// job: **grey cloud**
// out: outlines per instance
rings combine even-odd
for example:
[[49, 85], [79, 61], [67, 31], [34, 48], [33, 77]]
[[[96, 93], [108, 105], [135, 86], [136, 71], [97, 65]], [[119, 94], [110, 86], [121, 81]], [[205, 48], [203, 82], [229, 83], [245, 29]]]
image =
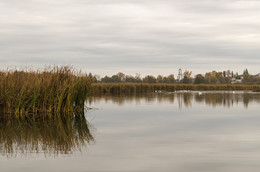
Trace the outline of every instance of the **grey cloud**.
[[62, 1], [38, 0], [14, 0], [6, 1], [0, 0], [0, 56], [1, 68], [11, 65], [33, 65], [42, 66], [50, 64], [68, 64], [97, 72], [102, 75], [109, 73], [126, 72], [141, 72], [145, 71], [167, 73], [172, 73], [172, 70], [181, 67], [203, 73], [213, 68], [223, 70], [228, 68], [242, 71], [246, 66], [254, 73], [260, 72], [257, 67], [260, 63], [259, 56], [260, 34], [259, 27], [260, 13], [259, 15], [260, 5], [259, 1], [223, 0], [218, 1], [208, 0], [193, 1], [185, 0], [181, 1], [173, 0], [145, 0], [141, 1], [133, 0], [104, 0], [100, 1], [80, 0], [66, 0]]

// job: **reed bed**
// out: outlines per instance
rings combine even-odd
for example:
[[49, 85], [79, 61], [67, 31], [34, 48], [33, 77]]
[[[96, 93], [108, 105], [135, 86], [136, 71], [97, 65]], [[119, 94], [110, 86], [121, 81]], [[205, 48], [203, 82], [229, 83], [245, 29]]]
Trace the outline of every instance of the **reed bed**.
[[235, 84], [233, 85], [229, 84], [225, 85], [219, 84], [188, 84], [157, 84], [135, 83], [93, 83], [92, 86], [92, 94], [95, 95], [105, 95], [103, 94], [118, 95], [124, 94], [128, 95], [141, 94], [145, 93], [162, 91], [165, 92], [171, 92], [183, 90], [198, 91], [229, 90], [260, 90], [260, 85], [239, 85]]
[[84, 103], [90, 91], [91, 82], [91, 78], [82, 75], [80, 71], [75, 71], [70, 67], [66, 66], [64, 67], [60, 67], [46, 68], [42, 70], [32, 71], [34, 70], [8, 70], [0, 72], [0, 113], [14, 115], [18, 117], [30, 114], [36, 114], [40, 113], [45, 114], [56, 114], [74, 111], [80, 111], [84, 110]]

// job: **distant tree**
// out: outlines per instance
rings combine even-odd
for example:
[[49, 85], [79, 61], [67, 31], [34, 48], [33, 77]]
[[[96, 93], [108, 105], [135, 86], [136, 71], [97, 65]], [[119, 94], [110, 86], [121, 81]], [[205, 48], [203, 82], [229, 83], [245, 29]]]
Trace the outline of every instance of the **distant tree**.
[[227, 77], [224, 77], [224, 76], [223, 72], [217, 72], [215, 76], [216, 76], [217, 81], [215, 82], [218, 84], [226, 84], [231, 83], [231, 79]]
[[[211, 71], [213, 72], [208, 72], [204, 75], [200, 74], [196, 75], [194, 79], [191, 77], [192, 72], [187, 70], [183, 73], [183, 78], [180, 83], [190, 84], [188, 83], [201, 84], [231, 84], [232, 79], [242, 79], [242, 83], [247, 84], [260, 84], [260, 77], [257, 75], [250, 75], [247, 68], [243, 72], [243, 77], [240, 77], [237, 72], [235, 74], [233, 71], [229, 70], [221, 72]], [[175, 83], [175, 79], [173, 74], [168, 75], [170, 76], [166, 76], [158, 75], [157, 77], [151, 76], [153, 75], [148, 75], [143, 78], [142, 79], [140, 74], [136, 74], [136, 76], [134, 77], [130, 75], [126, 75], [121, 72], [120, 72], [115, 75], [110, 76], [112, 77], [106, 76], [102, 78], [101, 77], [97, 75], [93, 75], [92, 73], [86, 74], [86, 76], [91, 78], [93, 82], [114, 83], [130, 82], [131, 83], [143, 83], [141, 82], [148, 83]]]
[[163, 76], [162, 75], [158, 75], [157, 78], [157, 83], [162, 83], [163, 81]]
[[97, 83], [98, 81], [96, 77], [97, 76], [93, 76], [92, 81], [93, 83]]
[[226, 72], [227, 77], [231, 77], [231, 72], [232, 71], [228, 70]]
[[241, 79], [239, 75], [238, 76], [238, 72], [236, 72], [235, 77], [237, 79]]
[[189, 77], [185, 75], [183, 78], [182, 83], [185, 84], [191, 84], [192, 83], [192, 79], [191, 78], [187, 78]]
[[106, 83], [110, 83], [111, 82], [111, 78], [107, 76], [103, 77], [105, 78], [101, 78], [101, 82]]
[[121, 81], [119, 77], [117, 76], [119, 75], [114, 75], [111, 77], [106, 76], [100, 80], [102, 81], [100, 82], [107, 83], [120, 83]]
[[156, 78], [155, 77], [151, 75], [147, 75], [144, 79], [143, 77], [143, 82], [146, 83], [156, 83]]
[[97, 82], [101, 81], [101, 79], [100, 75], [96, 75], [94, 76]]
[[253, 82], [253, 77], [251, 76], [250, 75], [248, 71], [248, 69], [245, 69], [243, 72], [243, 76], [242, 83], [247, 84], [252, 84]]
[[223, 71], [223, 77], [226, 77], [226, 71]]
[[183, 73], [184, 77], [186, 76], [189, 80], [191, 77], [192, 71], [190, 71], [187, 70]]
[[117, 74], [118, 79], [120, 82], [124, 82], [125, 80], [125, 74], [124, 74], [120, 72]]
[[205, 76], [200, 75], [202, 74], [197, 74], [195, 77], [194, 84], [205, 84], [206, 82], [206, 81], [204, 77]]
[[213, 72], [209, 72], [205, 74], [205, 77], [206, 83], [211, 84], [216, 84], [218, 81], [216, 76], [217, 72], [215, 71], [211, 71]]
[[88, 77], [92, 78], [93, 77], [92, 73], [87, 74]]
[[168, 83], [175, 83], [175, 79], [173, 74], [171, 74], [167, 77]]
[[97, 81], [96, 77], [92, 75], [94, 74], [90, 73], [86, 76], [89, 77], [92, 81], [94, 83], [98, 82]]
[[192, 72], [187, 70], [183, 73], [183, 76], [182, 83], [187, 84], [188, 84], [192, 83], [192, 79], [191, 76]]
[[136, 81], [135, 77], [131, 76], [132, 75], [127, 75], [125, 78], [125, 82], [132, 83], [136, 83]]
[[246, 69], [243, 71], [243, 75], [249, 75], [248, 69]]
[[136, 83], [141, 83], [142, 82], [141, 75], [138, 73], [136, 73], [135, 77]]
[[169, 83], [169, 81], [168, 77], [163, 77], [163, 78], [162, 82], [165, 83]]

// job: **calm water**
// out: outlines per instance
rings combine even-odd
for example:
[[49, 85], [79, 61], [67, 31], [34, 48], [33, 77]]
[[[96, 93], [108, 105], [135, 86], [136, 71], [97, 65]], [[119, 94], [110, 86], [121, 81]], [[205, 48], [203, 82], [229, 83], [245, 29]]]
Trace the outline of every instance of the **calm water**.
[[39, 119], [35, 121], [26, 120], [20, 121], [13, 121], [1, 119], [0, 132], [0, 172], [16, 171], [23, 172], [34, 171], [64, 171], [89, 171], [93, 172], [114, 171], [122, 172], [127, 171], [147, 172], [156, 171], [197, 172], [220, 171], [231, 172], [260, 171], [260, 94], [241, 92], [190, 92], [188, 93], [159, 93], [142, 96], [122, 97], [92, 97], [87, 102], [87, 106], [92, 108], [82, 115], [68, 119], [60, 119], [43, 121]]

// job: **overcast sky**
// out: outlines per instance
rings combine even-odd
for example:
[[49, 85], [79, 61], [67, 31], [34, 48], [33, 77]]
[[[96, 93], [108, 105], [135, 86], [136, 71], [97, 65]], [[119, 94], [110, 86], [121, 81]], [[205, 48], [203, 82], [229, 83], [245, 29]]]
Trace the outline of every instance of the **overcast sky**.
[[227, 69], [231, 69], [240, 73], [247, 67], [250, 73], [260, 73], [260, 0], [254, 0], [125, 0], [0, 0], [0, 68], [4, 69], [8, 67], [42, 67], [50, 65], [70, 65], [102, 76], [115, 74], [119, 71], [128, 74], [142, 73], [142, 75], [151, 74], [155, 75], [160, 74], [167, 75], [171, 73], [176, 75], [179, 68], [191, 70], [195, 73], [203, 73], [213, 70], [221, 71]]

